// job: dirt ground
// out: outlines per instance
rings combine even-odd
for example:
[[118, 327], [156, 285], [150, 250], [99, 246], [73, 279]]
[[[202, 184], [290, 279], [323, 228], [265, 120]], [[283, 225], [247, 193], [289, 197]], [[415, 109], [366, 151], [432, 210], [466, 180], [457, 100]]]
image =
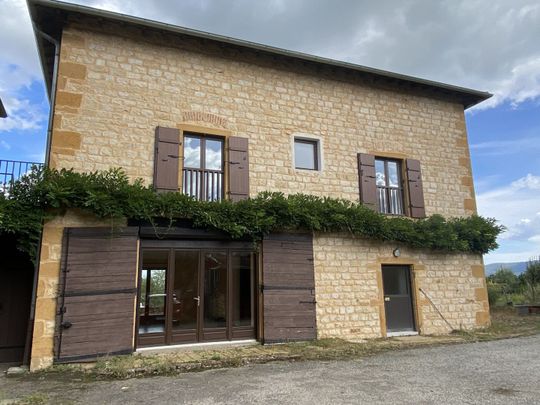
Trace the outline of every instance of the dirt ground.
[[540, 336], [527, 337], [484, 342], [400, 350], [353, 360], [289, 362], [276, 362], [245, 367], [179, 374], [175, 376], [87, 382], [77, 379], [61, 378], [0, 378], [0, 403], [57, 404], [141, 404], [145, 403], [178, 404], [186, 403], [209, 404], [270, 403], [274, 404], [397, 403], [447, 403], [536, 404], [540, 402], [540, 386], [537, 381], [540, 368]]
[[274, 346], [255, 346], [231, 349], [179, 353], [153, 356], [126, 356], [102, 359], [90, 371], [75, 367], [57, 366], [48, 371], [7, 378], [0, 364], [0, 405], [17, 404], [186, 403], [208, 404], [213, 403], [421, 403], [540, 403], [540, 386], [537, 379], [540, 366], [540, 316], [517, 317], [512, 310], [494, 312], [492, 327], [472, 332], [459, 331], [448, 336], [434, 337], [419, 336], [356, 342], [329, 340]]

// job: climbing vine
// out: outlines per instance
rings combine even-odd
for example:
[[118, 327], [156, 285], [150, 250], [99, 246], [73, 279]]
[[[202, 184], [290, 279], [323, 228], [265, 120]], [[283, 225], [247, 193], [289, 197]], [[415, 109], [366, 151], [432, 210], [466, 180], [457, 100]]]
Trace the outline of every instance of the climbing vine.
[[78, 209], [91, 213], [100, 218], [125, 219], [172, 226], [177, 221], [188, 222], [195, 228], [218, 230], [225, 232], [233, 238], [247, 237], [257, 241], [272, 231], [287, 230], [301, 230], [321, 232], [347, 232], [353, 235], [384, 241], [395, 241], [414, 247], [454, 252], [486, 253], [498, 246], [496, 240], [504, 228], [493, 219], [476, 216], [446, 219], [438, 214], [424, 219], [414, 220], [403, 217], [389, 217], [347, 200], [301, 194], [286, 195], [276, 192], [264, 192], [253, 198], [235, 203], [229, 201], [213, 202], [197, 201], [181, 193], [157, 193], [140, 180], [130, 182], [126, 174], [120, 169], [88, 173], [77, 173], [70, 170], [35, 169], [14, 184], [9, 195], [0, 195], [0, 234], [14, 236], [20, 249], [34, 257], [39, 239], [43, 221], [62, 214], [69, 209]]

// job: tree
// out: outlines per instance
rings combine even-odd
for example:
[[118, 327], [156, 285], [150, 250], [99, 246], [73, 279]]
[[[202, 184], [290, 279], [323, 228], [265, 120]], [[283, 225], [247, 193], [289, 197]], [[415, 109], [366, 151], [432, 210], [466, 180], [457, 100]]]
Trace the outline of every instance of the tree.
[[540, 287], [540, 257], [535, 258], [531, 258], [527, 264], [527, 268], [523, 275], [523, 278], [526, 284], [528, 291], [530, 294], [531, 303], [536, 303], [538, 291]]
[[519, 288], [519, 279], [517, 275], [507, 268], [501, 267], [496, 272], [491, 275], [487, 277], [488, 281], [491, 285], [495, 287], [493, 290], [498, 292], [504, 294], [507, 304], [510, 300], [508, 295], [518, 292]]

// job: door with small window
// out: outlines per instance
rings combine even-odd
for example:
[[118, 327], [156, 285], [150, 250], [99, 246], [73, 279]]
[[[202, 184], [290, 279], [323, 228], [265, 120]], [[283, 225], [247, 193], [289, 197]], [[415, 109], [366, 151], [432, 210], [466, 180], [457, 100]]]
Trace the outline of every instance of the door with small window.
[[206, 135], [191, 133], [184, 133], [184, 159], [182, 173], [182, 189], [183, 193], [202, 201], [219, 201], [223, 199], [224, 195], [224, 138]]
[[410, 275], [411, 277], [410, 266], [402, 265], [382, 265], [382, 272], [384, 295], [384, 302], [387, 332], [389, 333], [410, 332], [415, 331], [415, 324], [414, 317]]

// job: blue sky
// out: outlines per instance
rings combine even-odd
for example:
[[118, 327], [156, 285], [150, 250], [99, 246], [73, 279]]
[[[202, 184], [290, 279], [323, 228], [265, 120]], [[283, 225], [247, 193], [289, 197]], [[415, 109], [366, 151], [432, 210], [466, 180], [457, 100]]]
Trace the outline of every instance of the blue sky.
[[[486, 263], [522, 261], [540, 253], [540, 4], [537, 0], [466, 0], [442, 1], [408, 0], [375, 2], [364, 0], [239, 0], [228, 2], [216, 0], [133, 0], [129, 2], [118, 0], [81, 0], [74, 2], [257, 42], [491, 92], [496, 96], [466, 112], [479, 214], [499, 219], [509, 230], [500, 238], [501, 248], [485, 257]], [[48, 105], [30, 22], [24, 0], [0, 0], [0, 96], [10, 117], [0, 121], [0, 159], [43, 161]]]

